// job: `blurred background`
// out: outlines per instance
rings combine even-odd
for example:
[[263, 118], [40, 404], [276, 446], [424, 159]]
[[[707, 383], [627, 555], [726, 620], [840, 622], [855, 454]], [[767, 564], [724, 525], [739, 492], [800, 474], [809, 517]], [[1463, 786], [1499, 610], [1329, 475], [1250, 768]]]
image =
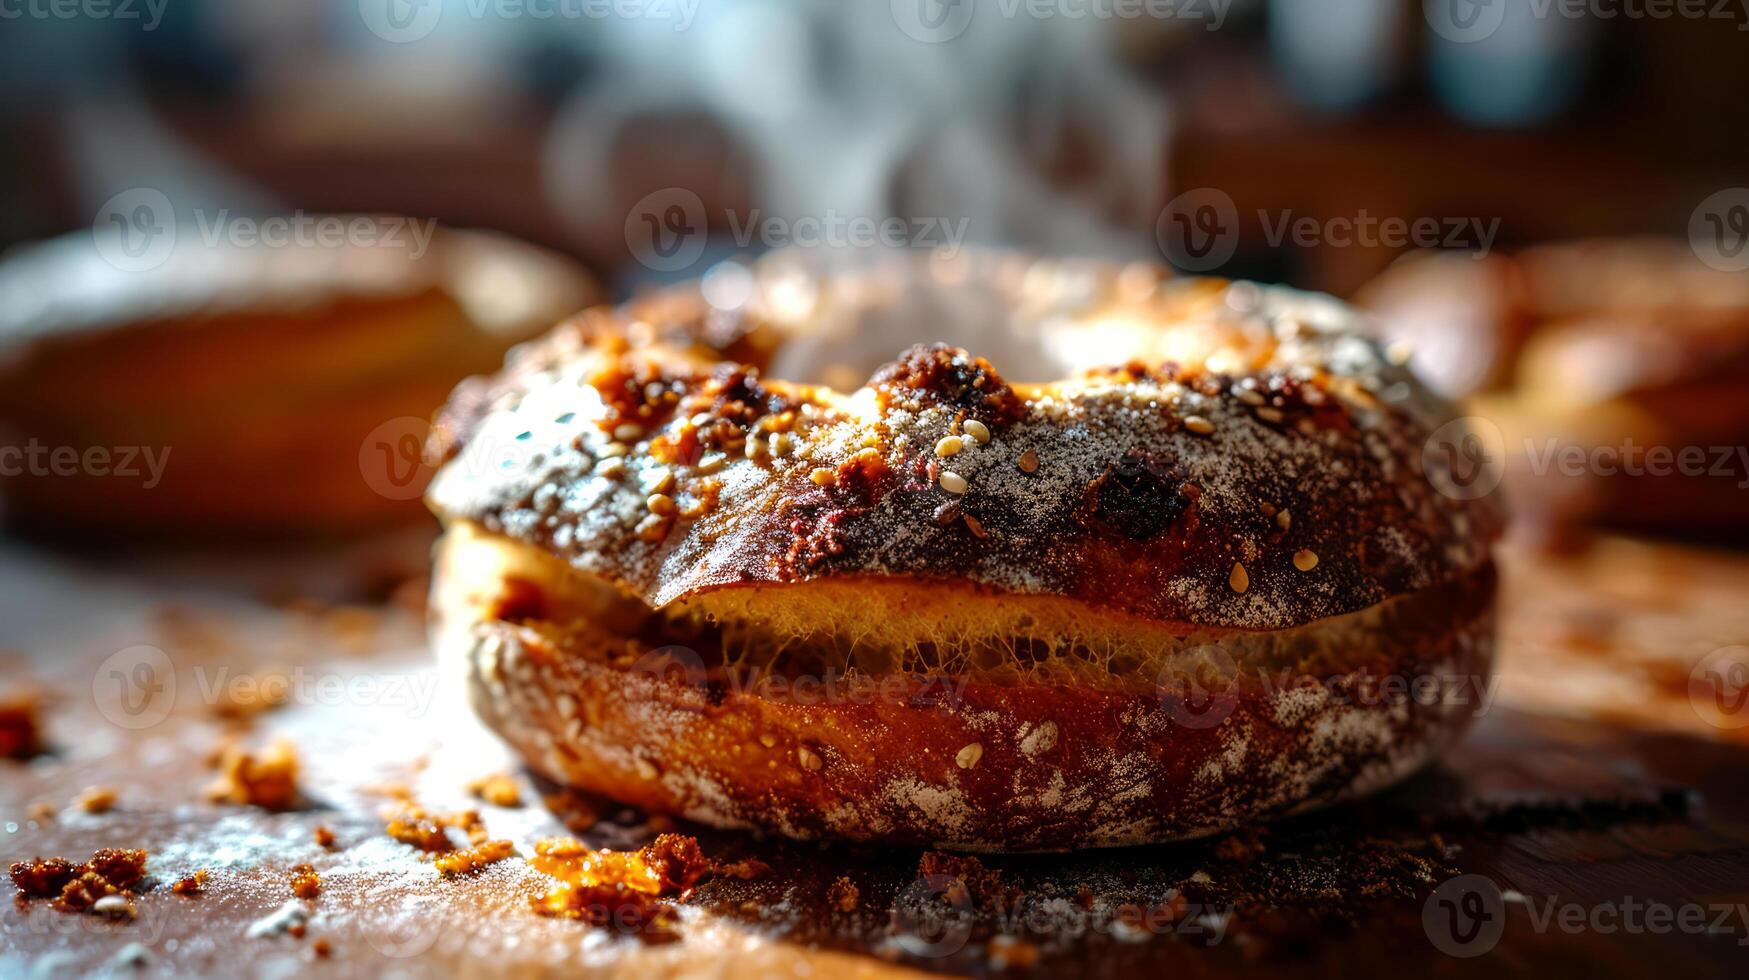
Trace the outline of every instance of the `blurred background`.
[[[458, 379], [495, 368], [507, 349], [584, 306], [699, 277], [769, 251], [927, 254], [983, 245], [1281, 282], [1357, 300], [1443, 394], [1469, 401], [1483, 438], [1452, 450], [1521, 470], [1546, 438], [1588, 454], [1563, 472], [1545, 455], [1520, 512], [1715, 537], [1744, 527], [1749, 435], [1749, 187], [1749, 102], [1739, 97], [1749, 35], [1749, 3], [1679, 0], [225, 0], [0, 0], [0, 404], [0, 433], [46, 454], [21, 475], [0, 464], [15, 527], [348, 532], [414, 514], [430, 462], [418, 453], [427, 419]], [[179, 453], [158, 493], [134, 493], [84, 459], [55, 474], [49, 451], [158, 446]], [[1649, 480], [1598, 479], [1650, 445], [1705, 461]], [[706, 278], [705, 302], [741, 310], [746, 277]]]
[[1237, 204], [1241, 234], [1224, 272], [1347, 294], [1383, 268], [1403, 247], [1272, 241], [1253, 213], [1266, 208], [1319, 219], [1360, 214], [1498, 219], [1496, 248], [1603, 233], [1685, 234], [1696, 205], [1749, 172], [1749, 104], [1739, 97], [1749, 18], [1740, 4], [1570, 3], [1517, 0], [957, 0], [116, 0], [75, 16], [32, 15], [29, 0], [14, 0], [0, 27], [0, 245], [86, 228], [113, 194], [144, 185], [164, 190], [182, 209], [227, 207], [236, 212], [390, 212], [503, 231], [580, 258], [619, 294], [653, 274], [629, 255], [624, 218], [646, 194], [678, 186], [699, 194], [717, 247], [735, 244], [723, 214], [964, 217], [968, 239], [1082, 254], [1156, 255], [1156, 217], [1179, 192], [1217, 186]]

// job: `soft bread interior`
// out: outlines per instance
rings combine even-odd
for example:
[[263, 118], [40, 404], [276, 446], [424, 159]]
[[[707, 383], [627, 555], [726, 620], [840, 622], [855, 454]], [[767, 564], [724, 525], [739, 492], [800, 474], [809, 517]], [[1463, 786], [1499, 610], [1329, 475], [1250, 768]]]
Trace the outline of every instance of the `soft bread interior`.
[[658, 610], [607, 580], [579, 571], [535, 546], [490, 533], [470, 522], [455, 522], [441, 545], [437, 606], [481, 621], [507, 621], [548, 634], [558, 648], [611, 663], [630, 663], [654, 649], [677, 645], [693, 651], [709, 668], [817, 676], [824, 672], [956, 674], [989, 683], [1060, 683], [1114, 689], [1151, 689], [1163, 680], [1285, 672], [1322, 677], [1362, 670], [1395, 671], [1420, 648], [1475, 618], [1475, 585], [1434, 589], [1389, 600], [1364, 610], [1291, 629], [1261, 632], [1218, 630], [1144, 620], [1061, 596], [1000, 594], [961, 581], [862, 576], [788, 584], [727, 587], [689, 597]]

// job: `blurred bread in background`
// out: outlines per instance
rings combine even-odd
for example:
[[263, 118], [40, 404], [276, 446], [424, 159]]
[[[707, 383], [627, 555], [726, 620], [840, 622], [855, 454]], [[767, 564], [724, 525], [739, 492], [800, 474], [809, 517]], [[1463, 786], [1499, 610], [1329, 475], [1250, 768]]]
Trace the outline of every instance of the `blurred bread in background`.
[[1497, 425], [1516, 512], [1552, 527], [1582, 523], [1676, 533], [1738, 532], [1749, 523], [1749, 296], [1749, 273], [1722, 271], [1707, 265], [1681, 240], [1638, 238], [1581, 241], [1535, 247], [1510, 255], [1409, 254], [1357, 293], [1356, 301], [1376, 314], [1385, 339], [1407, 351], [1413, 365], [1432, 385]]
[[160, 265], [139, 271], [105, 258], [89, 232], [15, 249], [0, 260], [0, 502], [8, 529], [37, 537], [172, 541], [323, 536], [424, 520], [419, 495], [429, 471], [418, 452], [424, 423], [459, 379], [497, 367], [507, 349], [599, 298], [581, 266], [559, 255], [493, 234], [444, 230], [410, 219], [345, 217], [348, 228], [366, 220], [379, 237], [348, 234], [346, 244], [330, 245], [305, 236], [276, 246], [235, 244], [186, 227]]

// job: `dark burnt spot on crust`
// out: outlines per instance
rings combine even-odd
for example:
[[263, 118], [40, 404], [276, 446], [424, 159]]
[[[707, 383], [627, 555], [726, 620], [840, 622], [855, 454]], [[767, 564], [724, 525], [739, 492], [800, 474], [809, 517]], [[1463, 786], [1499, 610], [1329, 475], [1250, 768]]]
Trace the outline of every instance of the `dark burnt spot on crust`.
[[870, 385], [925, 406], [943, 406], [961, 409], [970, 417], [995, 427], [1011, 425], [1025, 414], [1026, 404], [1008, 385], [989, 362], [962, 349], [942, 344], [912, 346], [898, 358], [877, 370], [870, 378]]
[[714, 418], [729, 421], [744, 428], [752, 426], [764, 417], [794, 410], [796, 406], [791, 400], [766, 388], [760, 383], [758, 370], [750, 365], [721, 364], [717, 367], [703, 393], [709, 400], [708, 413]]
[[865, 452], [848, 459], [836, 469], [834, 482], [827, 486], [818, 486], [809, 481], [798, 495], [780, 504], [780, 516], [791, 540], [780, 563], [782, 570], [792, 577], [799, 577], [844, 554], [850, 545], [857, 519], [869, 514], [898, 483], [897, 475], [877, 453]]
[[1137, 542], [1157, 538], [1175, 524], [1189, 508], [1194, 497], [1171, 462], [1132, 450], [1106, 469], [1086, 490], [1083, 508], [1084, 521]]

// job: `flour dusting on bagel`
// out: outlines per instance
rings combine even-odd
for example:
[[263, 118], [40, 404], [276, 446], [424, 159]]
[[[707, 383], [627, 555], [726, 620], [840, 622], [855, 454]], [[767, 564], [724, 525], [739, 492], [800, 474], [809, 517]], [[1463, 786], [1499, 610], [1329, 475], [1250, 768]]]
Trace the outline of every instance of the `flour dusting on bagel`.
[[[514, 355], [501, 375], [464, 384], [440, 417], [434, 446], [445, 460], [428, 498], [448, 527], [434, 593], [440, 649], [468, 677], [478, 710], [545, 775], [656, 810], [803, 837], [850, 837], [989, 849], [1062, 849], [1200, 835], [1385, 785], [1430, 760], [1469, 720], [1451, 700], [1356, 698], [1377, 677], [1486, 679], [1492, 655], [1493, 542], [1502, 521], [1495, 499], [1443, 496], [1423, 472], [1424, 443], [1451, 413], [1361, 333], [1357, 316], [1330, 299], [1243, 283], [1173, 278], [1160, 270], [978, 254], [894, 260], [851, 272], [826, 272], [788, 254], [758, 264], [745, 306], [719, 310], [695, 287], [584, 314]], [[683, 671], [649, 669], [658, 651], [680, 651]], [[1173, 681], [1199, 677], [1194, 698]]]

